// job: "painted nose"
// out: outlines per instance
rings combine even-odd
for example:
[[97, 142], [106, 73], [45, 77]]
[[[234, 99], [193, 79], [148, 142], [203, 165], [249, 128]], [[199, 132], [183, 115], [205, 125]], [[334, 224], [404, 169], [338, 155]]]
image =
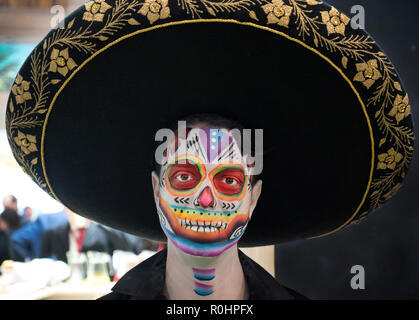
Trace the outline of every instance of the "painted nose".
[[211, 191], [209, 187], [208, 186], [204, 188], [204, 189], [199, 196], [197, 201], [198, 201], [199, 206], [200, 206], [204, 208], [211, 207], [214, 205], [214, 198]]

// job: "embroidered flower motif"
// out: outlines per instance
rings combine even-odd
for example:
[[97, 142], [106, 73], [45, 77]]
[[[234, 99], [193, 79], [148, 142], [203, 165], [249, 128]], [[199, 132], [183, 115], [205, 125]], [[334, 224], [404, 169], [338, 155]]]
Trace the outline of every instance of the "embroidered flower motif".
[[17, 137], [13, 137], [15, 142], [27, 156], [29, 154], [32, 152], [38, 151], [37, 147], [36, 146], [36, 137], [28, 134], [26, 135], [19, 131]]
[[373, 59], [371, 60], [370, 60], [366, 63], [362, 63], [356, 64], [356, 67], [358, 72], [355, 76], [353, 80], [355, 81], [362, 82], [362, 83], [368, 90], [376, 81], [376, 80], [380, 79], [382, 76], [378, 69], [378, 64], [377, 60]]
[[379, 161], [377, 167], [379, 169], [386, 170], [384, 169], [389, 169], [394, 170], [396, 166], [396, 164], [400, 162], [403, 157], [403, 155], [397, 152], [392, 148], [385, 153], [378, 155], [378, 159]]
[[290, 20], [290, 16], [292, 11], [292, 7], [287, 5], [282, 1], [284, 0], [272, 0], [272, 3], [267, 4], [262, 6], [262, 8], [267, 15], [267, 23], [270, 24], [277, 24], [284, 27], [288, 27]]
[[390, 116], [395, 117], [395, 118], [397, 122], [398, 123], [409, 115], [411, 114], [411, 108], [409, 104], [409, 99], [407, 93], [404, 99], [401, 95], [397, 95], [393, 105], [393, 107], [389, 113]]
[[24, 81], [22, 76], [19, 73], [12, 88], [12, 92], [14, 95], [18, 104], [21, 104], [28, 100], [32, 99], [31, 93], [28, 91], [30, 87], [30, 82], [26, 81]]
[[77, 65], [73, 59], [69, 57], [69, 49], [67, 48], [61, 51], [57, 49], [53, 48], [51, 55], [51, 61], [49, 71], [52, 72], [59, 72], [61, 75], [66, 76], [70, 70], [74, 69]]
[[141, 15], [146, 16], [150, 23], [151, 25], [155, 22], [160, 19], [165, 19], [169, 17], [170, 17], [170, 9], [168, 6], [168, 0], [145, 0], [145, 2], [139, 11]]
[[112, 7], [103, 0], [93, 0], [85, 4], [86, 11], [83, 16], [83, 20], [90, 21], [92, 21], [103, 22], [104, 16], [105, 13]]
[[332, 7], [333, 8], [329, 11], [322, 11], [321, 14], [322, 20], [326, 25], [328, 33], [328, 35], [335, 33], [338, 33], [342, 35], [345, 35], [345, 31], [346, 25], [350, 22], [350, 18], [345, 15], [344, 14], [339, 12], [336, 8]]

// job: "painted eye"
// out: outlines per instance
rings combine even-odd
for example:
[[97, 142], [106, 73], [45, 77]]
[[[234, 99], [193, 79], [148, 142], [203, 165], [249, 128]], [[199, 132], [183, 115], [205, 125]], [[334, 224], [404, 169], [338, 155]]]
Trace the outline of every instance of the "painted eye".
[[201, 180], [201, 174], [198, 168], [194, 164], [190, 163], [184, 164], [174, 164], [167, 170], [170, 170], [168, 174], [169, 181], [171, 186], [175, 189], [181, 190], [190, 189], [194, 188]]
[[229, 185], [234, 185], [238, 183], [234, 178], [228, 177], [224, 179], [224, 182]]
[[213, 179], [216, 189], [223, 194], [232, 195], [240, 193], [242, 191], [245, 179], [244, 173], [241, 169], [237, 168], [228, 168], [215, 175]]
[[180, 174], [176, 176], [176, 180], [177, 179], [180, 181], [184, 182], [189, 181], [193, 179], [193, 177], [188, 174]]

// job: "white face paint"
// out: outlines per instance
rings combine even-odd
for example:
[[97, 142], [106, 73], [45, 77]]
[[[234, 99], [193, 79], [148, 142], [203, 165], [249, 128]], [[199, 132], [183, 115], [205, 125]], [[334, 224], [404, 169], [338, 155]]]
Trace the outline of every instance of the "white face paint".
[[243, 157], [236, 141], [229, 131], [222, 129], [194, 128], [189, 131], [186, 137], [177, 137], [169, 147], [160, 172], [160, 193], [158, 201], [158, 210], [162, 227], [168, 238], [180, 249], [189, 254], [201, 256], [216, 256], [237, 243], [244, 231], [250, 218], [251, 212], [251, 199], [252, 189], [250, 179], [253, 169], [248, 167], [247, 157]]

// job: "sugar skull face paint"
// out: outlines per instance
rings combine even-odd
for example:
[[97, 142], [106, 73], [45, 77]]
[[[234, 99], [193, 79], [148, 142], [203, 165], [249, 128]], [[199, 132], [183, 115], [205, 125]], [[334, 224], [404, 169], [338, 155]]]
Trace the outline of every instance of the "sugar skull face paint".
[[156, 200], [161, 225], [166, 235], [176, 247], [189, 254], [200, 256], [216, 256], [237, 243], [244, 231], [251, 216], [252, 191], [251, 180], [252, 168], [248, 166], [247, 156], [242, 156], [239, 146], [233, 136], [225, 129], [195, 128], [188, 131], [185, 137], [178, 137], [168, 146], [159, 177], [159, 194]]

